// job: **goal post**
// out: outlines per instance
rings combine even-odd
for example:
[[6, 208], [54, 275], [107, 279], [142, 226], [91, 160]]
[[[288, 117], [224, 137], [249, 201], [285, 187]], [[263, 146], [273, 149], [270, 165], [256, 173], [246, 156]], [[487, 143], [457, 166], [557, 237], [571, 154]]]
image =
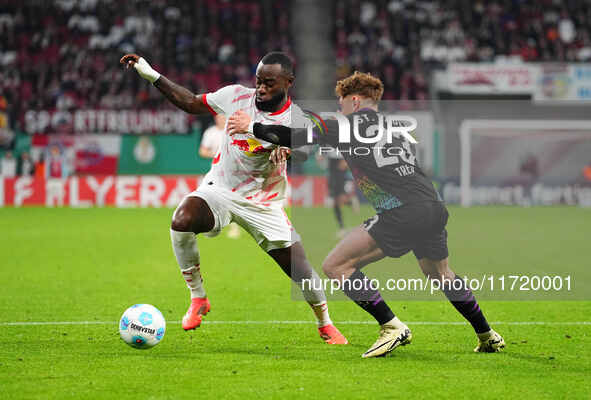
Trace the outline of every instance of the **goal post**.
[[[521, 190], [525, 190], [523, 201], [528, 204], [538, 204], [538, 198], [532, 198], [531, 188], [537, 189], [545, 185], [575, 188], [576, 204], [582, 204], [579, 194], [589, 197], [591, 189], [580, 192], [576, 188], [591, 182], [586, 182], [582, 172], [586, 165], [591, 167], [591, 120], [539, 120], [507, 119], [503, 120], [481, 119], [466, 119], [459, 126], [460, 148], [460, 204], [465, 207], [475, 204], [482, 204], [487, 201], [475, 201], [475, 188], [488, 188], [490, 193], [492, 188], [513, 187], [518, 198]], [[541, 198], [549, 197], [545, 192]], [[549, 201], [541, 203], [549, 205]], [[479, 194], [485, 194], [483, 189]]]

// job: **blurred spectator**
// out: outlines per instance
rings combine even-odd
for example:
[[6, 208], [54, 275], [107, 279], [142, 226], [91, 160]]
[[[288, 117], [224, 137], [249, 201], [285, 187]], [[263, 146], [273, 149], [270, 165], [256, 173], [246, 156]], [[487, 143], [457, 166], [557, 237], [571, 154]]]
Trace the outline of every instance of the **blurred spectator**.
[[0, 176], [7, 178], [11, 178], [16, 176], [17, 168], [17, 163], [11, 151], [7, 151], [2, 159], [0, 163]]
[[225, 134], [225, 129], [226, 118], [221, 114], [217, 114], [214, 118], [215, 124], [207, 128], [204, 132], [201, 141], [199, 151], [199, 156], [210, 159], [214, 157], [218, 151], [220, 145]]
[[50, 146], [45, 159], [46, 168], [45, 169], [45, 176], [47, 179], [56, 178], [66, 178], [68, 175], [68, 171], [66, 159], [57, 145]]
[[533, 179], [537, 179], [539, 175], [539, 165], [538, 158], [534, 154], [530, 153], [525, 156], [525, 158], [521, 161], [520, 168], [520, 175], [528, 177]]
[[588, 165], [584, 166], [582, 172], [585, 179], [587, 181], [590, 183], [591, 183], [591, 161]]
[[[9, 116], [7, 112], [8, 103], [6, 97], [0, 94], [0, 148], [10, 148], [12, 144], [14, 137], [14, 133], [10, 126], [10, 120]], [[2, 83], [0, 81], [0, 92], [2, 88]], [[1, 57], [1, 51], [0, 54]]]
[[56, 204], [60, 206], [64, 205], [65, 189], [65, 179], [68, 175], [67, 162], [60, 149], [57, 145], [51, 145], [46, 158], [45, 167], [46, 188], [47, 194], [46, 198], [47, 206], [52, 206]]
[[18, 171], [18, 175], [21, 176], [33, 176], [35, 169], [34, 163], [33, 162], [28, 152], [23, 152], [20, 156], [20, 161]]
[[577, 52], [576, 57], [578, 61], [587, 61], [591, 60], [591, 40], [588, 38], [590, 37], [588, 32], [584, 32], [582, 36], [582, 40], [579, 48]]
[[45, 179], [46, 175], [45, 170], [46, 166], [45, 161], [45, 156], [42, 152], [39, 157], [35, 162], [34, 167], [34, 175], [36, 179]]
[[572, 43], [575, 38], [576, 34], [575, 26], [573, 22], [569, 17], [567, 12], [563, 11], [562, 18], [559, 23], [559, 36], [563, 43], [568, 44]]

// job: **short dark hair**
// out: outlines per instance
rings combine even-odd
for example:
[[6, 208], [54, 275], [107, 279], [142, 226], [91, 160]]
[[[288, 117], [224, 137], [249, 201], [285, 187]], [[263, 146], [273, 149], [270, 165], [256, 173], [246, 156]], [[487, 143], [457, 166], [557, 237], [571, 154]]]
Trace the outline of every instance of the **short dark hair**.
[[286, 75], [294, 77], [295, 76], [294, 71], [294, 67], [292, 59], [285, 53], [281, 52], [268, 52], [261, 60], [262, 64], [266, 65], [273, 64], [280, 64], [283, 71]]

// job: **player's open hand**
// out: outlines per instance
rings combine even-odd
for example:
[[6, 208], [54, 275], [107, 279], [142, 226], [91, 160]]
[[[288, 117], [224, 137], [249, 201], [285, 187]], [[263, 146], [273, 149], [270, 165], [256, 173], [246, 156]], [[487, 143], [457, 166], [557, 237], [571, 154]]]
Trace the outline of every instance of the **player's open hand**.
[[271, 153], [269, 159], [272, 162], [276, 165], [282, 164], [286, 162], [290, 155], [291, 151], [289, 148], [285, 147], [276, 147]]
[[248, 132], [251, 119], [247, 113], [242, 110], [239, 110], [232, 114], [228, 120], [227, 127], [229, 135], [235, 135], [233, 134]]

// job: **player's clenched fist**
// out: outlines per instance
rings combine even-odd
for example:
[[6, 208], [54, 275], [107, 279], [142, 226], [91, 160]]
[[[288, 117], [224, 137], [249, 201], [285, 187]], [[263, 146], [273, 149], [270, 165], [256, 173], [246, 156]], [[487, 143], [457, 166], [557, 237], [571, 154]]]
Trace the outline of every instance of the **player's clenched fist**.
[[120, 63], [123, 64], [128, 68], [131, 66], [133, 66], [134, 63], [137, 63], [140, 57], [136, 54], [132, 54], [127, 54], [123, 56], [120, 60]]
[[154, 83], [161, 75], [149, 65], [149, 64], [144, 58], [139, 56], [136, 54], [126, 54], [120, 59], [120, 63], [126, 66], [126, 68], [134, 67], [138, 73], [141, 77], [147, 80], [151, 83]]

